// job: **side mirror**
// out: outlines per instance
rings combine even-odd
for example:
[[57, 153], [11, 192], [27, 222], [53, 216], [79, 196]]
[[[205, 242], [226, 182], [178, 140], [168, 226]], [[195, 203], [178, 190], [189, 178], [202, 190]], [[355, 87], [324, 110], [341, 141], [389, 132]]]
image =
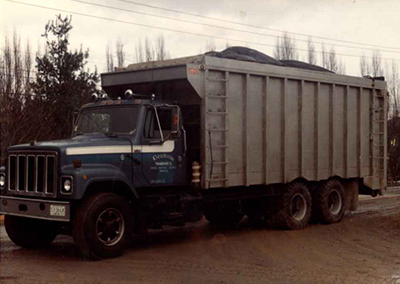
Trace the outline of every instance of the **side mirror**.
[[174, 106], [172, 111], [173, 119], [171, 130], [171, 135], [175, 137], [179, 137], [180, 133], [180, 109], [178, 106]]

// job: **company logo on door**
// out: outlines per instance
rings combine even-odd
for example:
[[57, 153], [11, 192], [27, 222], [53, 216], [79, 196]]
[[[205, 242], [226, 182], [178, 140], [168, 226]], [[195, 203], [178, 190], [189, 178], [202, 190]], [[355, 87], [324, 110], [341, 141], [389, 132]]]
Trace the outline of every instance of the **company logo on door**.
[[155, 155], [152, 157], [153, 161], [156, 161], [162, 159], [167, 159], [171, 161], [174, 161], [175, 159], [175, 158], [169, 155], [165, 154], [161, 154], [159, 155]]

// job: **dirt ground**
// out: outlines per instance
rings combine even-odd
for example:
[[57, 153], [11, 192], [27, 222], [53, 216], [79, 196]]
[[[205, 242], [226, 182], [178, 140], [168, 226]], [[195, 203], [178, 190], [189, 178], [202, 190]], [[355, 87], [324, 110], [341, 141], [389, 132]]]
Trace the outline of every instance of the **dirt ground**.
[[226, 230], [213, 228], [204, 221], [194, 225], [151, 232], [148, 241], [139, 241], [120, 258], [101, 261], [91, 261], [81, 258], [70, 237], [59, 236], [48, 250], [28, 250], [17, 247], [8, 238], [2, 225], [0, 229], [0, 283], [7, 283], [364, 283], [400, 283], [400, 199], [384, 199], [362, 200], [360, 209], [354, 214], [346, 216], [341, 223], [333, 225], [311, 225], [304, 231], [285, 231], [273, 229], [255, 229], [245, 219], [238, 228]]

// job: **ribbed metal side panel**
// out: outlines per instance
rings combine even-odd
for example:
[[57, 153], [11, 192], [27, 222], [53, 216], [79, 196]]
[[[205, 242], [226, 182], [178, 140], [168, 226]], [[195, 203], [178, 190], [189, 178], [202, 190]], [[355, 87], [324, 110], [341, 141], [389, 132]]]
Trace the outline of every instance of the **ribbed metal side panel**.
[[360, 87], [349, 84], [338, 84], [334, 81], [320, 81], [235, 72], [229, 72], [225, 70], [207, 69], [205, 109], [206, 141], [207, 181], [206, 188], [233, 186], [243, 186], [279, 183], [287, 183], [299, 178], [310, 180], [323, 180], [336, 176], [344, 178], [364, 178], [364, 183], [374, 189], [386, 187], [385, 129], [387, 100], [384, 89]]

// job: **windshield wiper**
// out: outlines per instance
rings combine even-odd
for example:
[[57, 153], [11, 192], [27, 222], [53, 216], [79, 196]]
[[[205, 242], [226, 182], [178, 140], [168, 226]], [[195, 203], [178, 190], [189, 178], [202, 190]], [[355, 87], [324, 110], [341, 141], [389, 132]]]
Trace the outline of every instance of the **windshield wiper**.
[[[81, 113], [80, 115], [82, 115], [86, 117], [95, 124], [98, 129], [106, 136], [112, 138], [117, 138], [118, 136], [117, 134], [110, 132], [105, 132], [99, 124], [93, 119], [88, 115], [82, 112]], [[78, 130], [78, 131], [75, 132], [77, 133], [76, 136], [85, 134], [83, 132]]]

